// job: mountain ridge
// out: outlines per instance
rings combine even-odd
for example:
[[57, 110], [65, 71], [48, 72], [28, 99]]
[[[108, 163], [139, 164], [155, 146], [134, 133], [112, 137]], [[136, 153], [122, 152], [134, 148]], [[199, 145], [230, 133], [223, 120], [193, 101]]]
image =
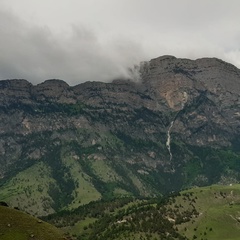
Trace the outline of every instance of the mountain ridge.
[[[36, 215], [45, 215], [66, 207], [73, 208], [100, 198], [107, 198], [127, 196], [154, 196], [189, 186], [236, 182], [240, 181], [240, 111], [240, 70], [230, 64], [216, 58], [207, 58], [195, 60], [181, 59], [170, 56], [164, 56], [141, 64], [138, 69], [141, 81], [119, 79], [110, 83], [88, 82], [74, 86], [70, 86], [62, 80], [48, 80], [35, 86], [25, 80], [10, 80], [0, 81], [0, 163], [2, 167], [0, 171], [0, 198], [27, 210]], [[27, 198], [29, 202], [28, 206], [23, 205]], [[31, 182], [38, 184], [36, 188]]]

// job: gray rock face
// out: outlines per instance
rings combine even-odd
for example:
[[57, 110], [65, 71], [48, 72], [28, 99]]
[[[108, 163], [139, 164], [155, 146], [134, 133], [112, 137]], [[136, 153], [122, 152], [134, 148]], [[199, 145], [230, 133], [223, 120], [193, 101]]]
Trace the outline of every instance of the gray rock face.
[[[208, 168], [208, 162], [218, 149], [225, 149], [234, 152], [231, 158], [238, 158], [240, 138], [240, 70], [230, 64], [215, 58], [205, 58], [196, 60], [180, 59], [170, 56], [163, 56], [142, 64], [140, 68], [141, 81], [137, 82], [129, 80], [116, 80], [110, 83], [94, 82], [87, 82], [73, 87], [61, 80], [48, 80], [35, 86], [25, 80], [8, 80], [0, 81], [0, 156], [0, 176], [3, 180], [10, 179], [14, 174], [27, 168], [37, 161], [51, 162], [53, 149], [67, 148], [68, 154], [77, 159], [97, 159], [101, 156], [100, 160], [122, 165], [119, 179], [124, 179], [124, 174], [135, 175], [134, 185], [145, 185], [139, 191], [144, 195], [150, 194], [147, 190], [150, 179], [154, 179], [151, 186], [154, 191], [149, 192], [179, 189], [186, 183], [196, 184], [192, 178], [210, 179], [206, 172]], [[209, 182], [217, 182], [225, 173], [225, 169]], [[192, 169], [192, 165], [199, 170], [193, 177], [186, 169]], [[203, 149], [207, 152], [204, 156], [199, 149]], [[239, 170], [234, 170], [237, 179]], [[131, 168], [131, 174], [124, 172]], [[159, 181], [159, 188], [153, 184]], [[172, 155], [170, 162], [169, 151]], [[192, 176], [190, 181], [187, 174]], [[91, 179], [95, 176], [93, 171]], [[194, 163], [192, 159], [197, 159]]]
[[151, 94], [159, 100], [164, 99], [167, 103], [166, 105], [174, 112], [178, 113], [173, 131], [185, 137], [185, 140], [192, 144], [203, 145], [213, 144], [220, 145], [229, 145], [233, 137], [239, 134], [239, 113], [240, 73], [239, 69], [230, 64], [214, 58], [205, 58], [194, 61], [186, 59], [179, 59], [170, 56], [166, 56], [151, 60], [148, 67], [142, 74], [143, 82], [152, 92]]
[[[0, 134], [16, 133], [24, 135], [36, 132], [49, 131], [62, 129], [90, 127], [130, 133], [134, 136], [142, 138], [149, 137], [156, 140], [154, 134], [165, 133], [170, 122], [174, 121], [172, 132], [179, 138], [190, 144], [203, 145], [212, 145], [229, 146], [233, 138], [239, 135], [240, 103], [240, 70], [232, 65], [215, 58], [205, 58], [196, 60], [178, 59], [172, 56], [164, 56], [152, 60], [144, 65], [141, 70], [142, 83], [135, 83], [128, 80], [115, 81], [111, 83], [89, 82], [72, 87], [61, 80], [49, 80], [35, 86], [25, 80], [8, 80], [0, 82], [0, 104], [2, 111], [0, 115]], [[60, 105], [70, 105], [84, 105], [85, 113], [78, 116], [70, 116], [65, 113]], [[133, 120], [133, 126], [128, 123]]]
[[[154, 134], [165, 133], [170, 122], [174, 121], [172, 132], [179, 138], [190, 144], [203, 145], [212, 145], [229, 146], [233, 138], [239, 135], [240, 103], [240, 70], [232, 65], [215, 58], [205, 58], [196, 60], [178, 59], [172, 56], [164, 56], [152, 60], [144, 65], [141, 70], [142, 83], [136, 83], [124, 80], [115, 81], [111, 83], [89, 82], [72, 87], [61, 80], [49, 80], [35, 86], [25, 80], [8, 80], [0, 82], [0, 104], [2, 111], [0, 117], [0, 134], [16, 133], [26, 135], [35, 132], [49, 131], [73, 128], [97, 128], [130, 133], [134, 136], [143, 138], [148, 137], [154, 139]], [[68, 105], [71, 104], [84, 104], [86, 113], [79, 116], [69, 116], [63, 113], [60, 105]], [[129, 125], [129, 121], [133, 121], [133, 126]], [[97, 119], [101, 114], [103, 119]], [[140, 116], [135, 116], [138, 111]]]

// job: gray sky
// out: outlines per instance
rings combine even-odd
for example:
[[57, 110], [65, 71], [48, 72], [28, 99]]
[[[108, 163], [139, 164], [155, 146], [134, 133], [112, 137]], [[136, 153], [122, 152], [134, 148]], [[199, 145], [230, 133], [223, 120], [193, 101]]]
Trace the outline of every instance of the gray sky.
[[218, 57], [240, 67], [240, 0], [84, 0], [0, 0], [0, 79], [23, 78], [28, 80], [35, 84], [51, 78], [63, 79], [72, 85], [87, 81], [108, 81], [115, 78], [128, 76], [128, 68], [139, 62], [167, 54], [192, 59], [204, 57]]

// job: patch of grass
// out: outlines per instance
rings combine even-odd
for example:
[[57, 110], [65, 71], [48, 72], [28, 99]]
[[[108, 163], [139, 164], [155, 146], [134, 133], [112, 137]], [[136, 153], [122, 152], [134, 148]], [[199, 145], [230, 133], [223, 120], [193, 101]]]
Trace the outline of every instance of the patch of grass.
[[181, 196], [176, 198], [176, 205], [182, 205], [184, 209], [188, 208], [189, 204], [189, 199], [184, 195], [190, 196], [191, 201], [194, 206], [199, 213], [198, 217], [194, 218], [189, 222], [178, 226], [181, 233], [186, 235], [190, 240], [195, 235], [199, 239], [203, 238], [203, 239], [234, 240], [239, 239], [240, 233], [240, 184], [236, 184], [232, 185], [225, 186], [219, 185], [213, 185], [208, 187], [204, 187], [187, 190], [182, 192]]
[[53, 226], [47, 223], [41, 221], [27, 214], [17, 210], [6, 207], [0, 206], [0, 240], [11, 240], [15, 239], [20, 240], [39, 239], [50, 240], [56, 239], [57, 240], [64, 239], [63, 234], [60, 230]]
[[129, 196], [129, 197], [133, 195], [131, 193], [126, 191], [126, 190], [119, 188], [115, 188], [113, 193], [114, 195], [114, 196], [118, 197]]
[[69, 227], [62, 228], [62, 229], [64, 232], [68, 232], [72, 235], [78, 235], [80, 231], [81, 232], [86, 231], [86, 229], [89, 225], [90, 224], [94, 223], [97, 219], [95, 218], [85, 218], [84, 221], [80, 221], [74, 224], [73, 226]]
[[55, 180], [51, 178], [50, 168], [42, 162], [39, 162], [34, 165], [18, 174], [9, 181], [4, 184], [1, 188], [0, 193], [0, 199], [3, 201], [8, 202], [11, 206], [16, 207], [23, 209], [33, 215], [37, 215], [40, 216], [55, 212], [53, 208], [52, 209], [53, 202], [52, 198], [49, 196], [48, 191], [50, 185], [56, 185]]
[[106, 161], [107, 160], [102, 160], [100, 159], [96, 160], [92, 159], [91, 161], [90, 159], [91, 167], [96, 175], [100, 177], [100, 179], [104, 181], [105, 182], [110, 182], [117, 181], [121, 180], [121, 177], [116, 173], [114, 169], [109, 166]]
[[76, 208], [81, 205], [87, 204], [88, 203], [92, 201], [95, 201], [101, 198], [101, 194], [97, 191], [93, 184], [91, 180], [91, 177], [84, 172], [81, 167], [77, 160], [70, 157], [66, 158], [63, 158], [62, 160], [65, 166], [68, 167], [71, 179], [74, 181], [75, 187], [75, 188], [72, 194], [73, 198], [73, 201], [69, 204], [68, 204], [67, 208], [71, 209]]

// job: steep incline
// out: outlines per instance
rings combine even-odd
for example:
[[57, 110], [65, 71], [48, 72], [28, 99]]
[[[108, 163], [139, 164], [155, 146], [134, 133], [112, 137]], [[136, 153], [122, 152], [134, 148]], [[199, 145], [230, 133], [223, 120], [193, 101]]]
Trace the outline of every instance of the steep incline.
[[0, 239], [5, 240], [12, 239], [27, 240], [31, 239], [48, 240], [61, 240], [72, 239], [64, 236], [63, 232], [51, 225], [39, 219], [33, 217], [23, 212], [0, 205]]
[[232, 65], [215, 58], [205, 58], [196, 60], [180, 59], [170, 56], [163, 56], [142, 64], [140, 70], [141, 80], [134, 82], [130, 80], [116, 80], [111, 83], [87, 82], [73, 87], [60, 80], [49, 80], [35, 86], [25, 80], [8, 80], [0, 81], [0, 185], [0, 198], [37, 215], [45, 215], [65, 207], [72, 208], [100, 198], [108, 198], [132, 195], [139, 196], [151, 196], [193, 185], [203, 185], [220, 182], [235, 182], [239, 180], [240, 164], [240, 96], [240, 70]]

